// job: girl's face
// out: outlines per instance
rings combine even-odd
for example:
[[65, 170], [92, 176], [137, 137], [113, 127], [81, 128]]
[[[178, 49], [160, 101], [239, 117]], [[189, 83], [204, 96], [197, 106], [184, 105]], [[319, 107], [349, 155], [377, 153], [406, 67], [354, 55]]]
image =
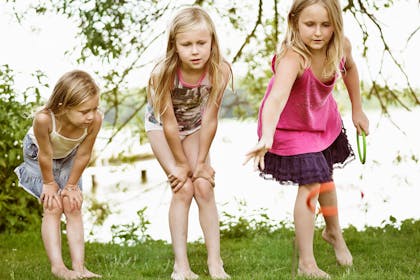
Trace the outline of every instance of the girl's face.
[[79, 105], [71, 109], [67, 110], [66, 115], [68, 121], [74, 126], [80, 128], [85, 128], [89, 126], [93, 121], [99, 106], [99, 95], [95, 95]]
[[302, 40], [307, 47], [312, 51], [325, 51], [331, 38], [332, 38], [334, 32], [334, 28], [329, 18], [327, 10], [321, 4], [317, 3], [309, 6], [303, 9], [299, 17], [298, 24], [299, 34]]
[[175, 38], [176, 51], [181, 61], [182, 65], [181, 64], [182, 69], [191, 71], [192, 70], [202, 70], [206, 65], [211, 53], [211, 49], [212, 39], [210, 32], [205, 25], [202, 25], [197, 28], [190, 30], [186, 32], [178, 33]]

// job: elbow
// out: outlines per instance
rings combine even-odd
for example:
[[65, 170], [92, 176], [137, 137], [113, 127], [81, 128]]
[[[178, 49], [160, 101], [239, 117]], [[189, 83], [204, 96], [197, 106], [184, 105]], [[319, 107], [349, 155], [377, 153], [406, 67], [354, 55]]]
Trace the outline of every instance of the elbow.
[[164, 123], [163, 128], [163, 130], [165, 135], [172, 135], [177, 134], [179, 133], [179, 129], [177, 125], [178, 124], [167, 124], [165, 125]]
[[76, 163], [78, 163], [83, 166], [87, 166], [91, 158], [91, 153], [81, 153], [77, 155], [75, 159], [74, 159]]
[[215, 131], [217, 130], [218, 122], [218, 118], [216, 117], [212, 118], [211, 118], [203, 120], [202, 124], [202, 128], [203, 127], [211, 131]]

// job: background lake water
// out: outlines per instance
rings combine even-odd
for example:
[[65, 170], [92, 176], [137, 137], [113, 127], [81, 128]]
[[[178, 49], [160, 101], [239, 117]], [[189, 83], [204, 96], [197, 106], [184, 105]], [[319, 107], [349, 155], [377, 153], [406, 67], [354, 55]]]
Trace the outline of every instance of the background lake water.
[[[343, 228], [352, 225], [361, 230], [366, 226], [379, 226], [390, 221], [388, 217], [393, 216], [399, 221], [410, 218], [420, 219], [419, 197], [420, 165], [418, 161], [420, 157], [420, 132], [416, 123], [420, 118], [420, 109], [411, 112], [396, 110], [391, 113], [391, 120], [383, 116], [377, 111], [367, 112], [371, 125], [370, 134], [367, 138], [367, 160], [365, 166], [360, 163], [357, 156], [356, 133], [351, 121], [351, 114], [343, 114], [343, 119], [349, 139], [356, 154], [356, 159], [348, 164], [344, 169], [336, 169], [334, 179], [337, 187], [340, 221]], [[86, 239], [102, 242], [108, 242], [112, 239], [111, 226], [131, 223], [138, 220], [137, 211], [147, 206], [145, 216], [151, 223], [147, 232], [154, 239], [171, 240], [168, 224], [168, 210], [171, 198], [171, 190], [166, 182], [166, 178], [155, 158], [117, 166], [97, 166], [88, 168], [84, 174], [84, 193], [89, 198], [94, 197], [97, 201], [108, 203], [112, 212], [101, 227], [91, 225], [92, 218], [85, 205], [84, 214], [86, 232], [93, 231]], [[297, 186], [281, 186], [277, 182], [264, 180], [253, 170], [252, 164], [242, 165], [246, 153], [256, 142], [256, 121], [241, 122], [236, 120], [224, 119], [220, 123], [211, 151], [212, 163], [216, 171], [216, 181], [215, 194], [219, 212], [223, 220], [223, 212], [235, 215], [248, 216], [263, 212], [276, 222], [282, 221], [292, 225], [293, 217], [293, 208]], [[149, 145], [140, 146], [137, 140], [129, 137], [112, 143], [101, 156], [105, 157], [123, 152], [128, 154], [151, 153]], [[194, 201], [190, 210], [188, 241], [202, 240], [202, 234], [198, 219], [198, 210]], [[92, 175], [96, 176], [97, 186], [95, 194], [91, 194], [92, 182]], [[141, 170], [145, 170], [147, 175], [147, 183], [141, 183]], [[97, 148], [104, 144], [105, 139], [98, 138]], [[317, 222], [321, 222], [323, 218], [319, 217]]]

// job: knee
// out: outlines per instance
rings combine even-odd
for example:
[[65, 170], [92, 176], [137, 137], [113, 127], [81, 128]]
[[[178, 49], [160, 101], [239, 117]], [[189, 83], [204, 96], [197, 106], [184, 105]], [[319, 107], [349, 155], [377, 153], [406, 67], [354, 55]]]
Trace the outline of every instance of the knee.
[[78, 207], [76, 206], [72, 206], [68, 197], [64, 197], [63, 200], [63, 211], [65, 215], [67, 218], [72, 217], [76, 217], [81, 216], [81, 208], [82, 204], [81, 203]]
[[174, 194], [174, 198], [188, 204], [189, 202], [190, 204], [194, 195], [194, 188], [192, 183], [191, 180], [187, 180], [187, 182], [183, 185], [184, 186], [175, 193]]
[[59, 207], [55, 202], [52, 207], [53, 208], [44, 208], [43, 213], [43, 217], [60, 217], [63, 213], [63, 209]]
[[194, 182], [194, 192], [196, 199], [207, 202], [213, 200], [214, 198], [214, 190], [212, 185], [206, 180], [202, 178], [197, 178]]

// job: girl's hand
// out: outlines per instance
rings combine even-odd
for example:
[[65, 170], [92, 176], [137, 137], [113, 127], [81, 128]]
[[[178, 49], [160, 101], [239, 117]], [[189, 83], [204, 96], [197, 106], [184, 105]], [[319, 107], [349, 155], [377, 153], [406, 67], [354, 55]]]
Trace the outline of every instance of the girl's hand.
[[194, 171], [192, 179], [193, 181], [197, 179], [198, 178], [202, 178], [208, 181], [214, 188], [215, 184], [214, 178], [215, 176], [215, 172], [214, 170], [209, 164], [205, 163], [201, 163], [199, 164], [198, 164]]
[[51, 181], [53, 182], [43, 184], [42, 191], [40, 198], [41, 204], [42, 204], [44, 209], [46, 208], [52, 210], [54, 205], [53, 206], [55, 200], [59, 208], [62, 208], [62, 205], [61, 200], [58, 193], [59, 188], [58, 184], [54, 181]]
[[357, 132], [360, 136], [363, 130], [367, 136], [369, 133], [369, 121], [367, 117], [363, 111], [357, 111], [352, 113], [352, 117], [353, 123], [357, 130]]
[[61, 198], [68, 197], [70, 203], [71, 209], [72, 210], [77, 209], [81, 209], [82, 204], [83, 200], [83, 196], [81, 191], [77, 184], [75, 185], [67, 184], [65, 188], [61, 191]]
[[173, 192], [175, 193], [176, 192], [183, 187], [183, 186], [187, 180], [192, 174], [190, 169], [188, 165], [186, 164], [184, 165], [179, 165], [175, 166], [174, 170], [168, 176], [169, 182]]
[[247, 153], [245, 154], [246, 158], [243, 164], [244, 165], [250, 160], [253, 158], [254, 164], [254, 171], [256, 171], [260, 168], [257, 167], [260, 167], [263, 171], [265, 167], [264, 162], [264, 157], [268, 150], [270, 149], [269, 145], [267, 145], [263, 139], [261, 139], [254, 148], [253, 148]]

